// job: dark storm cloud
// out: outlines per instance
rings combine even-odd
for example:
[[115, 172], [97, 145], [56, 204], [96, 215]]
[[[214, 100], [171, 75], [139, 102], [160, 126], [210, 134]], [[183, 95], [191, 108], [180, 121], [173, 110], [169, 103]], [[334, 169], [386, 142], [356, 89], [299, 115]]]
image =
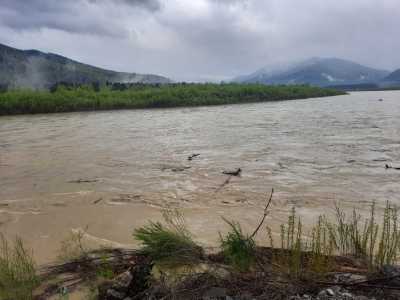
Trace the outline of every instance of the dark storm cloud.
[[59, 53], [80, 60], [105, 67], [127, 71], [160, 73], [178, 79], [224, 79], [266, 66], [309, 58], [314, 56], [347, 58], [370, 66], [391, 69], [400, 68], [400, 42], [398, 38], [400, 25], [400, 6], [398, 0], [306, 0], [302, 1], [282, 0], [70, 0], [0, 0], [0, 41], [22, 48], [37, 48]]
[[145, 8], [151, 11], [155, 11], [160, 9], [161, 5], [159, 1], [157, 0], [86, 0], [93, 3], [105, 2], [112, 3], [113, 3], [117, 5], [122, 4], [124, 4], [136, 7], [140, 7]]
[[[53, 0], [1, 0], [0, 19], [0, 24], [7, 27], [21, 31], [28, 30], [39, 30], [44, 28], [55, 29], [73, 33], [77, 33], [101, 35], [120, 37], [127, 34], [127, 30], [114, 21], [112, 16], [108, 19], [100, 14], [111, 6], [115, 8], [119, 6], [128, 6], [132, 8], [143, 9], [151, 11], [155, 11], [159, 9], [161, 4], [156, 0]], [[100, 13], [98, 16], [94, 12]]]

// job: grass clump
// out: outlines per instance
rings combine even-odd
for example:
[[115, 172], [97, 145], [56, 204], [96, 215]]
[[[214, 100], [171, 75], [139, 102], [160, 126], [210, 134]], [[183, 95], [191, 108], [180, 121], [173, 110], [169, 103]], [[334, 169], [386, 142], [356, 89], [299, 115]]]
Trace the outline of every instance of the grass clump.
[[21, 239], [17, 237], [11, 246], [2, 234], [0, 236], [0, 300], [28, 300], [33, 299], [33, 291], [39, 285], [39, 280], [35, 270], [35, 264], [31, 252], [26, 249]]
[[369, 218], [362, 220], [360, 214], [354, 209], [350, 217], [347, 217], [343, 210], [338, 206], [336, 206], [336, 222], [330, 225], [330, 237], [333, 242], [339, 255], [348, 255], [364, 259], [368, 265], [369, 269], [377, 269], [385, 265], [389, 265], [393, 264], [397, 261], [400, 248], [400, 231], [398, 223], [398, 209], [387, 201], [383, 214], [382, 222], [379, 226], [376, 216], [375, 207], [375, 202], [371, 205]]
[[186, 228], [183, 216], [176, 210], [167, 209], [163, 211], [163, 216], [166, 223], [165, 225], [159, 222], [152, 222], [135, 230], [133, 236], [142, 243], [141, 253], [148, 255], [156, 264], [173, 267], [183, 265], [191, 265], [199, 261], [203, 255], [203, 249], [194, 242], [190, 233]]
[[333, 257], [335, 249], [335, 241], [331, 237], [331, 230], [332, 226], [327, 220], [325, 216], [319, 216], [317, 222], [314, 226], [311, 231], [311, 239], [306, 247], [309, 252], [309, 258], [307, 263], [307, 267], [310, 272], [314, 274], [324, 274], [331, 270], [333, 266]]
[[[371, 205], [369, 217], [364, 218], [354, 209], [348, 216], [340, 206], [335, 206], [335, 217], [331, 221], [324, 215], [318, 217], [317, 221], [308, 233], [303, 235], [301, 218], [297, 216], [294, 207], [286, 224], [281, 224], [281, 243], [279, 251], [275, 251], [274, 261], [292, 278], [298, 278], [317, 274], [322, 275], [332, 270], [334, 266], [334, 256], [336, 255], [356, 258], [360, 261], [364, 262], [365, 268], [371, 271], [375, 271], [386, 265], [392, 265], [398, 262], [400, 247], [400, 230], [398, 222], [398, 208], [387, 202], [383, 214], [382, 221], [379, 225], [376, 215], [375, 202]], [[274, 247], [271, 229], [267, 227], [267, 231], [271, 247]]]
[[230, 231], [223, 237], [220, 233], [221, 248], [224, 256], [230, 264], [234, 266], [237, 270], [242, 271], [248, 271], [254, 262], [255, 260], [255, 256], [256, 244], [253, 238], [250, 236], [245, 235], [242, 231], [240, 224], [235, 222], [224, 219], [224, 220], [230, 227]]
[[281, 249], [285, 250], [282, 252], [282, 256], [278, 259], [278, 263], [285, 268], [290, 276], [297, 278], [300, 276], [302, 268], [302, 253], [304, 249], [305, 244], [302, 238], [302, 225], [301, 218], [296, 216], [296, 211], [293, 206], [291, 213], [288, 218], [287, 224], [281, 224]]
[[398, 208], [389, 204], [389, 202], [387, 202], [381, 227], [382, 227], [382, 233], [379, 240], [377, 253], [376, 253], [374, 262], [376, 267], [381, 267], [384, 265], [390, 265], [394, 264], [397, 260], [400, 247], [400, 231], [398, 221]]

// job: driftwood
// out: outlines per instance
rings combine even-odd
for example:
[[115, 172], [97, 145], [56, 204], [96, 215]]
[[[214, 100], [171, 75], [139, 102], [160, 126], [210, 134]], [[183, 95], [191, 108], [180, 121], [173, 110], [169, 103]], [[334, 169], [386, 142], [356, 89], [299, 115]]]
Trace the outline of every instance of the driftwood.
[[160, 168], [162, 169], [160, 170], [164, 171], [169, 170], [173, 172], [182, 172], [186, 170], [192, 168], [189, 166], [179, 166], [175, 167], [171, 166], [164, 166]]
[[198, 153], [194, 153], [196, 154], [193, 154], [187, 157], [189, 158], [187, 158], [189, 161], [194, 160], [192, 159], [198, 156], [200, 156], [200, 154]]
[[225, 186], [228, 184], [233, 176], [240, 176], [242, 170], [241, 169], [241, 168], [236, 169], [238, 170], [232, 171], [223, 171], [222, 173], [226, 175], [229, 175], [229, 177], [217, 188], [215, 192], [217, 193], [218, 192]]
[[73, 180], [67, 182], [69, 183], [92, 183], [100, 181], [97, 179], [77, 179], [79, 180]]
[[69, 273], [75, 273], [88, 274], [92, 270], [96, 269], [98, 266], [105, 265], [119, 266], [120, 265], [129, 265], [131, 259], [135, 258], [139, 252], [133, 249], [127, 249], [114, 248], [110, 249], [105, 249], [95, 250], [90, 252], [86, 254], [82, 257], [74, 260], [63, 263], [53, 265], [49, 265], [42, 267], [39, 271], [42, 277], [50, 277], [62, 274]]
[[93, 204], [97, 204], [103, 200], [103, 199], [101, 196], [100, 198], [94, 201], [93, 200]]
[[241, 168], [239, 168], [233, 171], [223, 171], [222, 173], [226, 175], [235, 176], [240, 176], [241, 172], [242, 172]]
[[81, 257], [64, 263], [48, 265], [44, 266], [38, 270], [40, 281], [43, 282], [43, 289], [38, 299], [47, 299], [59, 293], [63, 289], [71, 291], [78, 287], [85, 282], [92, 280], [96, 277], [99, 269], [106, 267], [112, 269], [116, 274], [124, 271], [137, 262], [140, 256], [137, 250], [116, 248], [114, 249], [103, 249], [91, 251], [86, 253]]
[[394, 167], [387, 164], [385, 164], [385, 168], [388, 169], [400, 170], [400, 167]]

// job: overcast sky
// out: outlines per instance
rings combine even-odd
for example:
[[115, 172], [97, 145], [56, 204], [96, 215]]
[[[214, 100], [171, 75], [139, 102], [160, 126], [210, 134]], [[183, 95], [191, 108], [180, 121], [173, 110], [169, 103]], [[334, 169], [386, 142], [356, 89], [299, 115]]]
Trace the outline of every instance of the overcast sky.
[[391, 69], [400, 68], [400, 0], [0, 0], [0, 43], [23, 49], [35, 49], [60, 54], [76, 60], [106, 68], [122, 71], [161, 74], [176, 80], [221, 80], [252, 72], [261, 67], [305, 59], [316, 56], [346, 58], [374, 67]]

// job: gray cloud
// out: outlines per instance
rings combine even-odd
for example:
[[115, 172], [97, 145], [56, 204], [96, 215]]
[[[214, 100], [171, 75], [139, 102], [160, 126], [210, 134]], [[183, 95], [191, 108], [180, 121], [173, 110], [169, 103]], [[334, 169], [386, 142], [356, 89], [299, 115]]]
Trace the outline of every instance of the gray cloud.
[[400, 6], [397, 0], [306, 0], [302, 1], [282, 0], [76, 0], [0, 0], [0, 41], [22, 48], [36, 48], [54, 52], [93, 64], [118, 70], [157, 73], [180, 79], [223, 79], [250, 72], [262, 67], [317, 56], [346, 58], [375, 67], [391, 69], [400, 68], [400, 42], [398, 38], [400, 25]]
[[120, 6], [128, 6], [132, 9], [145, 9], [151, 11], [155, 11], [160, 9], [160, 3], [156, 0], [64, 0], [60, 1], [56, 0], [2, 0], [0, 14], [0, 24], [7, 27], [20, 31], [26, 31], [39, 30], [45, 28], [55, 29], [73, 33], [104, 35], [119, 37], [127, 35], [127, 29], [115, 19], [116, 15], [107, 16], [107, 10], [111, 9], [111, 11], [121, 9]]
[[159, 10], [161, 7], [161, 3], [157, 0], [86, 0], [92, 3], [99, 3], [103, 2], [113, 3], [116, 5], [124, 4], [129, 5], [135, 7], [140, 7], [153, 11]]

